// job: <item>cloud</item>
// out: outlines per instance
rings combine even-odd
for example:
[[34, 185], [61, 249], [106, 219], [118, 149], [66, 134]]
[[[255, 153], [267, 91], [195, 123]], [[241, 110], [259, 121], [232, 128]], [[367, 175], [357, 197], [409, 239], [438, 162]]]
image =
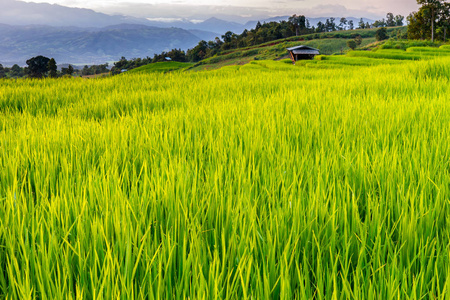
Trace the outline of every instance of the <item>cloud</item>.
[[157, 18], [145, 18], [150, 21], [163, 22], [171, 23], [172, 22], [182, 21], [185, 19], [179, 18], [168, 18], [161, 17]]
[[325, 0], [197, 0], [193, 1], [189, 0], [72, 0], [32, 0], [38, 2], [48, 2], [75, 7], [84, 7], [111, 14], [119, 14], [137, 17], [154, 19], [158, 18], [167, 19], [174, 18], [204, 20], [212, 17], [216, 17], [232, 21], [244, 23], [249, 20], [261, 20], [268, 17], [297, 14], [303, 14], [309, 17], [365, 17], [373, 19], [383, 18], [387, 12], [406, 15], [418, 8], [416, 1], [412, 0]]
[[321, 4], [323, 5], [318, 5], [311, 8], [304, 9], [301, 13], [311, 17], [348, 17], [352, 16], [357, 17], [363, 16], [361, 17], [377, 18], [384, 14], [380, 12], [375, 10], [376, 9], [368, 10], [348, 9], [346, 6], [337, 4]]

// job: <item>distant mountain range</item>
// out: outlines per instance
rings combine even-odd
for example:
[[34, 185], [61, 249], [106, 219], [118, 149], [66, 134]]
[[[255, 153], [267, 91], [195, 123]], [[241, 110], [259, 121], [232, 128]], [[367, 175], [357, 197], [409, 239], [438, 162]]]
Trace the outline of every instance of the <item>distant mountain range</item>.
[[59, 5], [54, 5], [46, 3], [41, 3], [25, 2], [13, 0], [1, 0], [0, 19], [0, 23], [11, 25], [31, 25], [68, 26], [85, 27], [83, 28], [94, 27], [102, 27], [124, 23], [139, 24], [145, 24], [146, 19], [142, 19], [124, 16], [112, 16], [94, 11], [89, 9], [71, 8]]
[[[0, 12], [0, 23], [11, 25], [43, 25], [59, 27], [101, 28], [113, 25], [124, 24], [137, 24], [165, 28], [175, 27], [187, 30], [193, 30], [202, 31], [198, 35], [213, 36], [220, 36], [229, 31], [236, 33], [240, 33], [245, 29], [249, 29], [254, 28], [258, 20], [250, 21], [244, 24], [223, 20], [213, 17], [201, 22], [194, 22], [187, 20], [166, 22], [120, 15], [109, 15], [93, 11], [89, 9], [71, 8], [55, 4], [41, 3], [25, 2], [14, 0], [2, 0]], [[311, 26], [316, 26], [319, 21], [324, 23], [328, 17], [323, 17], [319, 18], [307, 18], [310, 22]], [[290, 16], [279, 16], [258, 21], [262, 22], [287, 20]], [[348, 20], [353, 20], [355, 25], [359, 22], [359, 18], [349, 17]], [[375, 21], [364, 18], [365, 22], [373, 23]], [[336, 18], [337, 23], [340, 18]]]
[[85, 64], [100, 64], [110, 61], [117, 61], [123, 56], [130, 58], [144, 57], [148, 56], [152, 57], [154, 53], [159, 53], [175, 48], [187, 49], [196, 45], [200, 39], [188, 31], [178, 28], [162, 28], [131, 24], [117, 25], [96, 29], [88, 29], [72, 27], [30, 26], [13, 26], [0, 24], [0, 63], [7, 66], [16, 63], [23, 66], [26, 60], [37, 55], [42, 55], [55, 58], [58, 63]]
[[[72, 8], [44, 3], [36, 3], [11, 0], [1, 0], [0, 19], [0, 63], [6, 65], [17, 63], [22, 66], [27, 59], [36, 55], [44, 55], [55, 58], [59, 62], [63, 63], [84, 64], [103, 63], [109, 61], [117, 61], [122, 55], [128, 58], [152, 56], [163, 51], [168, 51], [174, 48], [180, 48], [185, 50], [194, 46], [201, 40], [212, 40], [228, 31], [240, 34], [245, 29], [253, 29], [258, 21], [250, 21], [244, 24], [222, 20], [213, 17], [202, 22], [193, 22], [186, 20], [169, 22], [118, 15], [108, 15], [88, 9]], [[289, 16], [280, 16], [260, 21], [261, 23], [275, 21], [287, 20]], [[319, 22], [325, 22], [327, 18], [308, 18], [312, 27]], [[355, 25], [359, 22], [359, 18], [346, 18], [354, 21]], [[363, 21], [372, 23], [374, 20], [364, 19]], [[337, 17], [335, 23], [340, 22]]]

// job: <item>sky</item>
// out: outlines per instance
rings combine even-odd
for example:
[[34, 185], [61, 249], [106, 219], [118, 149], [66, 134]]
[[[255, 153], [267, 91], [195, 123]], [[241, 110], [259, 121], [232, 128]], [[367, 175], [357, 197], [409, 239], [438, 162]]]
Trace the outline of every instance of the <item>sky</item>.
[[365, 17], [373, 19], [380, 19], [390, 12], [406, 16], [411, 12], [417, 10], [416, 0], [297, 0], [196, 0], [192, 1], [184, 0], [33, 0], [28, 2], [43, 2], [73, 7], [88, 8], [110, 14], [120, 14], [153, 19], [175, 19], [182, 18], [200, 21], [215, 16], [239, 22], [277, 16], [297, 14], [301, 14], [311, 18], [316, 17]]

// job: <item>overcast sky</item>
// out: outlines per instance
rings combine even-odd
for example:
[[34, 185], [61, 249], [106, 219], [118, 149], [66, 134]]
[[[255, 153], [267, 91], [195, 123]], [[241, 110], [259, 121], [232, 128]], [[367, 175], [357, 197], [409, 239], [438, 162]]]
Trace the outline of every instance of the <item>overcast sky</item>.
[[389, 12], [406, 16], [411, 12], [417, 10], [416, 0], [195, 0], [191, 1], [183, 0], [33, 0], [28, 2], [44, 2], [73, 7], [89, 8], [94, 10], [111, 14], [119, 13], [138, 17], [155, 18], [182, 18], [202, 20], [212, 16], [223, 17], [228, 16], [236, 21], [243, 21], [252, 19], [283, 15], [302, 14], [308, 17], [366, 17], [374, 19], [383, 17]]

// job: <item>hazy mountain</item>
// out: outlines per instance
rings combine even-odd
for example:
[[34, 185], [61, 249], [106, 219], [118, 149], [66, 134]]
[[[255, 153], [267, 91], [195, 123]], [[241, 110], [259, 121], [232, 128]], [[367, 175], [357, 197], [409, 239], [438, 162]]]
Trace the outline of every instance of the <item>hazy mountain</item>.
[[236, 23], [223, 20], [212, 17], [202, 22], [195, 24], [194, 23], [194, 28], [189, 28], [192, 29], [198, 29], [211, 31], [221, 33], [221, 36], [222, 35], [228, 31], [231, 31], [235, 33], [242, 33], [242, 32], [245, 28], [243, 24]]
[[199, 40], [197, 36], [185, 30], [177, 28], [161, 28], [132, 24], [124, 24], [106, 27], [101, 29], [89, 29], [70, 27], [60, 28], [48, 26], [20, 26], [0, 25], [0, 63], [7, 65], [15, 64], [24, 65], [26, 60], [37, 55], [42, 55], [55, 58], [58, 63], [87, 64], [111, 62], [119, 60], [121, 56], [132, 58], [151, 56], [155, 53], [159, 53], [176, 48], [186, 49], [195, 46]]
[[201, 22], [193, 22], [188, 20], [172, 21], [169, 22], [163, 21], [148, 20], [148, 25], [160, 27], [164, 28], [175, 27], [182, 28], [188, 30], [195, 30], [199, 31], [208, 32], [208, 34], [214, 34], [214, 37], [223, 35], [225, 32], [230, 31], [237, 33], [241, 33], [245, 29], [243, 24], [227, 21], [213, 17]]
[[13, 0], [1, 0], [0, 18], [0, 22], [4, 24], [15, 25], [33, 25], [66, 26], [89, 27], [102, 27], [124, 23], [129, 23], [146, 24], [148, 20], [124, 16], [112, 16], [94, 11], [89, 9], [71, 8], [54, 4], [25, 2]]
[[199, 41], [202, 40], [208, 41], [216, 39], [214, 38], [216, 37], [220, 37], [222, 34], [211, 32], [199, 30], [193, 29], [189, 29], [188, 31], [199, 38]]

